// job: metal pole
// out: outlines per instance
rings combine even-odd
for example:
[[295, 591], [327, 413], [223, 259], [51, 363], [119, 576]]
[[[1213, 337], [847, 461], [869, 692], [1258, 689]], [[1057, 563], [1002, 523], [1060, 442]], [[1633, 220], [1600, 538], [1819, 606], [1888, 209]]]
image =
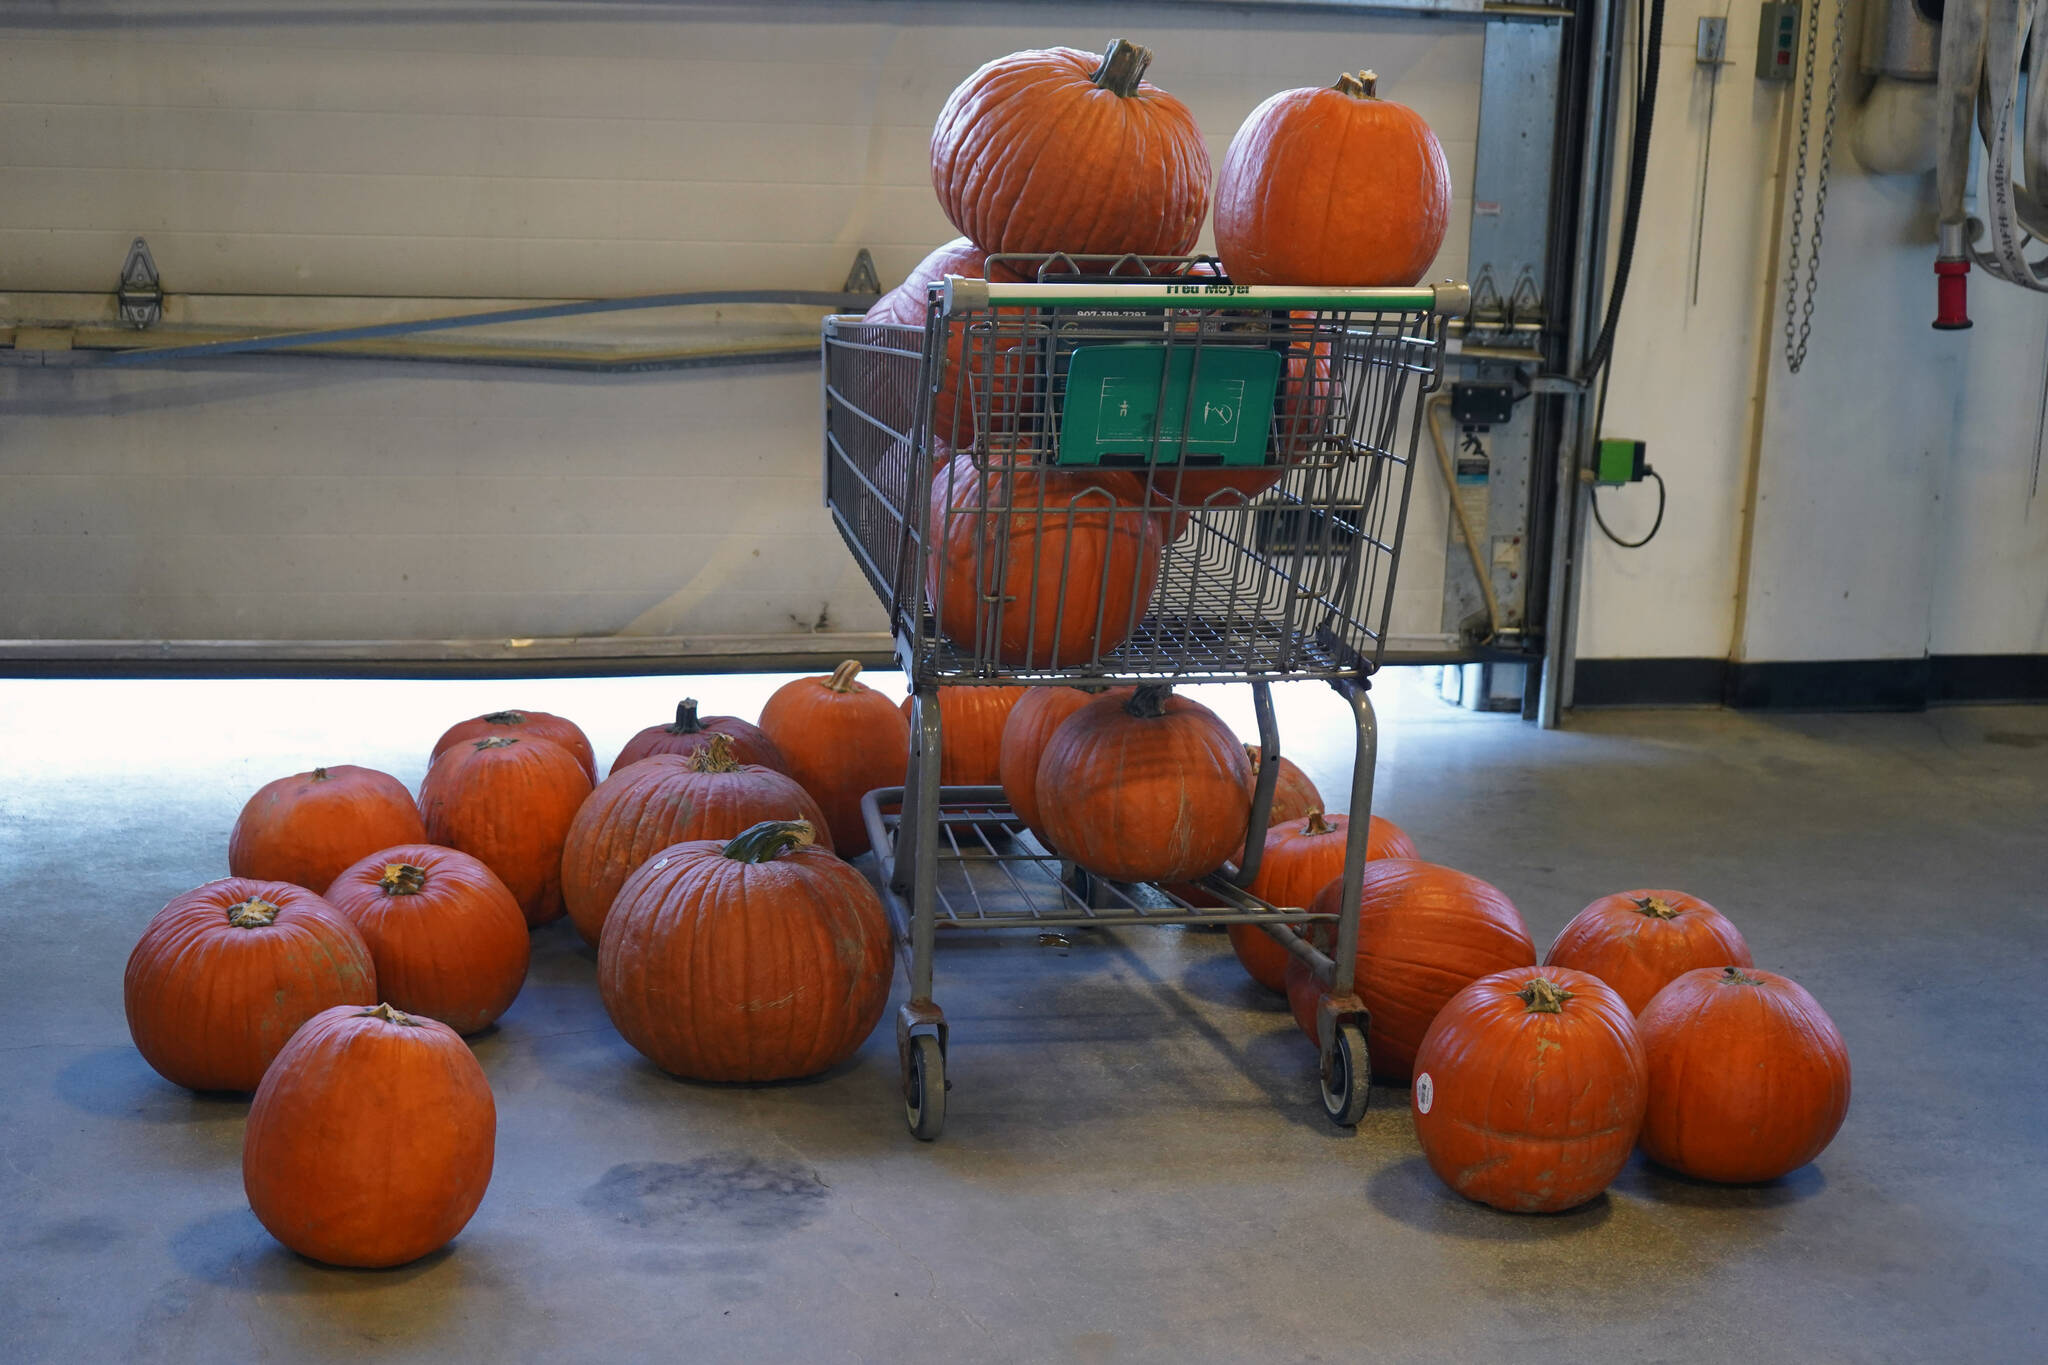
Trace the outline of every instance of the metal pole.
[[1340, 998], [1353, 994], [1363, 877], [1367, 858], [1377, 746], [1377, 719], [1365, 684], [1352, 682], [1341, 688], [1353, 707], [1358, 732], [1348, 814], [1347, 843], [1329, 993]]

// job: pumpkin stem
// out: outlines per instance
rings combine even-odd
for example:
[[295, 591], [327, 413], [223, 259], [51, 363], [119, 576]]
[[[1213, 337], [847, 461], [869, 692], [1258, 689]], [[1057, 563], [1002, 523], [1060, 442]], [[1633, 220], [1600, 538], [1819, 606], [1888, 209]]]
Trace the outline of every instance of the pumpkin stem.
[[412, 895], [420, 893], [426, 884], [427, 875], [424, 869], [409, 863], [394, 863], [386, 865], [378, 880], [384, 895]]
[[506, 748], [516, 745], [519, 741], [514, 738], [499, 736], [491, 736], [475, 742], [473, 747], [478, 750]]
[[724, 856], [732, 860], [750, 863], [765, 863], [792, 849], [811, 845], [814, 840], [814, 828], [808, 820], [799, 819], [788, 821], [765, 821], [752, 826], [727, 842], [722, 851]]
[[272, 926], [281, 908], [259, 897], [253, 897], [227, 908], [226, 914], [227, 922], [234, 927], [247, 929]]
[[1343, 72], [1331, 89], [1355, 98], [1370, 99], [1377, 99], [1377, 74], [1367, 69], [1354, 75]]
[[374, 1017], [388, 1023], [406, 1027], [419, 1027], [419, 1021], [410, 1015], [396, 1009], [387, 1003], [380, 1003], [375, 1006], [361, 1010], [356, 1017]]
[[1302, 830], [1302, 834], [1312, 836], [1326, 835], [1334, 832], [1335, 827], [1329, 823], [1322, 811], [1318, 810], [1310, 813]]
[[1529, 980], [1521, 990], [1516, 993], [1526, 1006], [1526, 1011], [1556, 1014], [1561, 1012], [1562, 1005], [1574, 997], [1572, 993], [1547, 978], [1537, 977]]
[[513, 710], [508, 710], [497, 712], [489, 713], [481, 717], [484, 722], [494, 725], [517, 725], [525, 723], [527, 718], [524, 712]]
[[310, 772], [310, 780], [317, 782], [329, 780], [329, 774], [327, 768], [323, 766], [318, 766]]
[[1636, 911], [1647, 916], [1661, 920], [1670, 920], [1678, 917], [1679, 911], [1667, 901], [1659, 897], [1646, 896], [1631, 899]]
[[665, 727], [670, 734], [681, 735], [699, 733], [705, 728], [699, 719], [697, 711], [698, 702], [693, 698], [685, 698], [677, 706], [675, 720], [672, 725]]
[[1119, 38], [1110, 41], [1101, 66], [1091, 75], [1091, 82], [1123, 98], [1135, 95], [1153, 55], [1151, 50]]
[[714, 733], [705, 746], [698, 749], [691, 755], [690, 766], [692, 771], [708, 773], [723, 773], [737, 771], [742, 765], [734, 758], [732, 737], [723, 733]]
[[1749, 974], [1734, 966], [1729, 966], [1724, 968], [1720, 984], [1727, 985], [1760, 986], [1765, 984], [1764, 979]]
[[848, 693], [854, 689], [856, 679], [861, 670], [861, 664], [856, 660], [846, 660], [839, 665], [827, 679], [823, 680], [824, 684], [829, 690], [839, 693]]
[[1137, 718], [1158, 718], [1166, 715], [1166, 703], [1172, 694], [1172, 684], [1146, 684], [1138, 687], [1124, 706], [1128, 714]]

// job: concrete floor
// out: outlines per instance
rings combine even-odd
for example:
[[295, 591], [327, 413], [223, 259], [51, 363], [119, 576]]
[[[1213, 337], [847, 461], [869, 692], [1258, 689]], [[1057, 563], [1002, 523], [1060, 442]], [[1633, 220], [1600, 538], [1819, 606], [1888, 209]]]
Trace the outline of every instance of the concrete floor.
[[[476, 1041], [500, 1107], [496, 1179], [475, 1220], [450, 1249], [397, 1272], [345, 1272], [304, 1263], [271, 1242], [245, 1207], [237, 1164], [246, 1103], [175, 1090], [138, 1060], [121, 1018], [120, 972], [138, 930], [171, 894], [223, 873], [224, 836], [242, 798], [263, 780], [320, 761], [364, 761], [417, 783], [428, 744], [445, 722], [506, 703], [562, 710], [585, 722], [602, 756], [673, 705], [673, 682], [643, 679], [536, 683], [0, 683], [0, 1360], [1041, 1360], [2018, 1361], [2048, 1359], [2048, 1104], [2042, 1093], [2043, 870], [2048, 870], [2048, 710], [1949, 710], [1919, 716], [1591, 715], [1563, 734], [1437, 707], [1412, 681], [1386, 688], [1381, 809], [1407, 824], [1426, 854], [1494, 881], [1516, 900], [1541, 945], [1593, 894], [1643, 884], [1690, 888], [1734, 915], [1764, 964], [1806, 983], [1842, 1027], [1858, 1071], [1847, 1127], [1815, 1166], [1763, 1188], [1710, 1188], [1633, 1163], [1607, 1197], [1566, 1216], [1516, 1219], [1466, 1203], [1439, 1186], [1418, 1155], [1401, 1092], [1381, 1091], [1356, 1135], [1339, 1135], [1316, 1112], [1312, 1053], [1277, 1002], [1243, 979], [1220, 936], [1179, 931], [962, 941], [941, 956], [940, 996], [955, 1023], [949, 1132], [929, 1148], [904, 1133], [886, 1027], [841, 1071], [812, 1083], [749, 1090], [677, 1083], [639, 1060], [605, 1021], [590, 958], [562, 923], [540, 932], [528, 987], [496, 1031]], [[1284, 697], [1285, 732], [1330, 792], [1344, 790], [1343, 710], [1324, 689]], [[753, 706], [772, 679], [695, 682], [707, 712]]]

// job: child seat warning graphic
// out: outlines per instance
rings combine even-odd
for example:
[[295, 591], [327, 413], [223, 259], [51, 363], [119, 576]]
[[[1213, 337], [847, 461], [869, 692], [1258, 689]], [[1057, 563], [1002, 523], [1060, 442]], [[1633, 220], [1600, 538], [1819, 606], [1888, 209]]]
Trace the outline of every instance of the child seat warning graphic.
[[1071, 353], [1058, 458], [1062, 464], [1128, 464], [1138, 462], [1256, 465], [1266, 463], [1269, 428], [1281, 361], [1278, 352], [1262, 348], [1213, 346], [1203, 347], [1120, 344], [1079, 348]]

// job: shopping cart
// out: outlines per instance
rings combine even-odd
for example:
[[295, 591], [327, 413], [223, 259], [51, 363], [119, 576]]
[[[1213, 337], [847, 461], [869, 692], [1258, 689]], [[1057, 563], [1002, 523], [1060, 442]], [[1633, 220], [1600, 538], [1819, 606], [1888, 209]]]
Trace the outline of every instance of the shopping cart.
[[[1467, 309], [1465, 286], [1350, 289], [1234, 286], [1206, 259], [1060, 257], [991, 257], [986, 282], [953, 277], [932, 286], [923, 329], [827, 317], [822, 340], [826, 500], [841, 534], [887, 609], [914, 698], [907, 784], [869, 792], [863, 808], [911, 992], [896, 1021], [907, 1123], [918, 1138], [935, 1139], [945, 1123], [948, 1025], [932, 994], [937, 929], [1255, 923], [1308, 965], [1325, 988], [1317, 1012], [1323, 1109], [1340, 1126], [1358, 1122], [1368, 1098], [1367, 1015], [1352, 980], [1377, 743], [1368, 682], [1382, 655], [1424, 395], [1438, 384], [1445, 321]], [[1065, 862], [1031, 836], [997, 787], [941, 787], [938, 687], [1004, 684], [1117, 685], [1250, 682], [1262, 751], [1243, 857], [1194, 889], [1112, 883]], [[1260, 862], [1281, 750], [1269, 685], [1302, 678], [1326, 680], [1353, 706], [1357, 734], [1342, 901], [1335, 915], [1270, 904], [1245, 892]]]

